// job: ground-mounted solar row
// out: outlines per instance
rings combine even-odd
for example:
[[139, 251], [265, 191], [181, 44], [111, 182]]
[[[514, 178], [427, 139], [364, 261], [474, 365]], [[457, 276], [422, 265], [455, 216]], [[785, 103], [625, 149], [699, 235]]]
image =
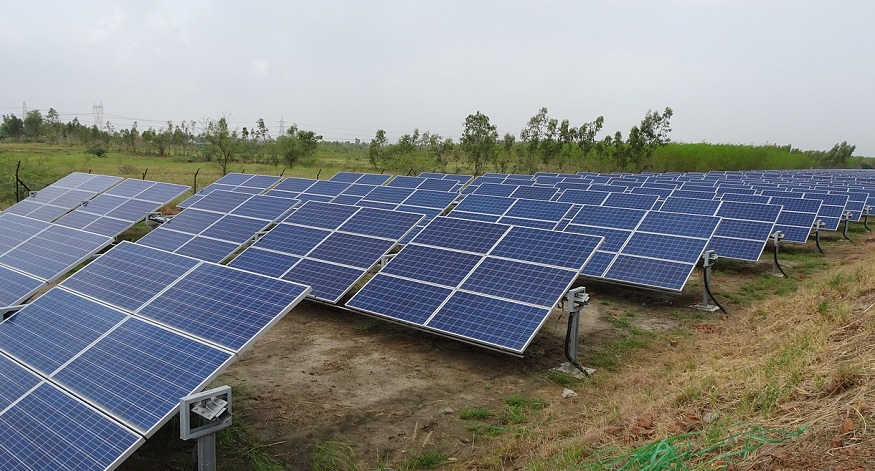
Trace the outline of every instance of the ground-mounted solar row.
[[348, 307], [434, 332], [492, 348], [521, 354], [543, 324], [552, 309], [568, 289], [601, 242], [601, 238], [575, 234], [438, 216], [395, 256], [390, 262], [347, 302]]
[[312, 286], [311, 297], [335, 304], [404, 237], [424, 218], [421, 214], [342, 205], [331, 203], [307, 202], [230, 262], [231, 266]]
[[93, 199], [82, 203], [78, 208], [58, 219], [55, 223], [61, 225], [84, 230], [108, 236], [115, 237], [188, 190], [187, 186], [128, 179], [120, 183], [103, 194], [97, 196]]
[[774, 230], [783, 232], [784, 240], [789, 242], [804, 243], [807, 241], [812, 228], [816, 220], [822, 201], [819, 199], [812, 199], [799, 197], [785, 197], [773, 196], [770, 200], [770, 204], [782, 205], [782, 209], [775, 224]]
[[215, 182], [202, 189], [177, 205], [181, 208], [185, 208], [192, 207], [205, 196], [210, 194], [215, 191], [222, 191], [253, 195], [262, 193], [277, 184], [281, 179], [281, 177], [265, 175], [258, 175], [238, 173], [230, 173], [225, 175]]
[[122, 177], [77, 173], [73, 173], [41, 190], [32, 192], [30, 196], [6, 209], [3, 214], [17, 214], [48, 222], [53, 221], [85, 202], [123, 180]]
[[[7, 439], [0, 448], [0, 461], [5, 469], [18, 469], [12, 465], [23, 465], [31, 469], [108, 469], [116, 466], [177, 412], [179, 398], [202, 389], [220, 374], [236, 356], [296, 305], [310, 291], [308, 287], [123, 242], [56, 288], [49, 291], [0, 324], [0, 373], [5, 385], [0, 392], [0, 428]], [[149, 269], [137, 280], [119, 280], [117, 276], [132, 267]], [[123, 301], [106, 296], [118, 290], [133, 293]], [[101, 302], [107, 298], [117, 306], [142, 306], [135, 310], [115, 308]]]
[[55, 225], [51, 225], [43, 230], [0, 255], [0, 265], [4, 265], [32, 275], [46, 281], [52, 281], [111, 244], [114, 238], [75, 229]]
[[0, 266], [0, 307], [11, 306], [19, 304], [34, 295], [46, 282], [4, 266]]
[[845, 207], [850, 196], [846, 194], [831, 194], [823, 192], [805, 192], [802, 197], [810, 199], [820, 199], [822, 203], [818, 211], [817, 219], [823, 223], [821, 229], [834, 231], [837, 230], [845, 211]]

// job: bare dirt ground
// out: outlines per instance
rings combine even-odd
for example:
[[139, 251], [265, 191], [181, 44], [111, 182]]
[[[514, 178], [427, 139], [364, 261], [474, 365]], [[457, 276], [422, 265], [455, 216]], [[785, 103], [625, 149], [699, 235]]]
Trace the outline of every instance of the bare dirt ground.
[[[256, 449], [276, 459], [288, 470], [311, 470], [318, 445], [333, 442], [349, 445], [361, 469], [375, 469], [388, 464], [398, 464], [428, 449], [440, 449], [455, 469], [471, 469], [464, 463], [479, 462], [475, 458], [497, 453], [495, 440], [471, 432], [471, 421], [460, 419], [459, 411], [479, 407], [500, 412], [509, 396], [543, 398], [550, 403], [550, 416], [573, 416], [599, 398], [586, 397], [586, 379], [580, 386], [581, 398], [562, 399], [563, 386], [551, 379], [550, 369], [562, 363], [566, 321], [556, 310], [521, 359], [316, 303], [304, 302], [293, 310], [225, 372], [216, 383], [235, 387], [234, 420], [244, 424]], [[708, 335], [733, 317], [699, 313], [688, 308], [702, 298], [701, 274], [697, 269], [683, 294], [669, 295], [586, 281], [593, 302], [583, 311], [580, 340], [582, 365], [621, 331], [615, 320], [624, 313], [635, 312], [629, 321], [640, 329], [658, 332], [683, 330], [690, 335]], [[824, 461], [823, 437], [813, 436], [811, 443], [804, 442], [791, 450], [778, 449], [779, 460], [760, 460], [757, 469], [857, 469], [874, 447], [833, 452], [840, 458]], [[193, 443], [182, 442], [172, 421], [122, 465], [122, 470], [190, 469]], [[765, 255], [758, 264], [731, 263], [729, 272], [715, 275], [715, 295], [730, 291], [771, 271], [770, 261]], [[855, 244], [830, 249], [830, 263], [837, 263], [857, 250], [871, 250], [875, 244], [868, 234]], [[220, 469], [258, 469], [240, 456], [220, 456]], [[519, 469], [515, 456], [490, 466], [494, 469]], [[647, 361], [638, 360], [633, 367], [646, 367]], [[668, 345], [657, 347], [657, 356]], [[813, 250], [812, 243], [799, 250]], [[805, 446], [815, 451], [806, 456]]]

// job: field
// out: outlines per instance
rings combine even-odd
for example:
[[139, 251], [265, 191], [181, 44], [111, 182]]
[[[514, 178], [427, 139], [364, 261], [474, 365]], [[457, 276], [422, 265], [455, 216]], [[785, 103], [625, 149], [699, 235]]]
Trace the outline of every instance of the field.
[[[634, 459], [676, 460], [692, 469], [869, 469], [875, 460], [875, 440], [870, 426], [875, 416], [875, 251], [875, 236], [856, 223], [851, 232], [853, 244], [832, 233], [821, 240], [826, 255], [816, 254], [812, 244], [782, 246], [781, 262], [788, 278], [773, 278], [768, 251], [757, 264], [718, 260], [711, 289], [729, 314], [705, 314], [688, 307], [702, 299], [701, 274], [696, 273], [681, 295], [667, 295], [588, 281], [584, 283], [593, 299], [582, 315], [580, 363], [598, 370], [592, 377], [578, 378], [550, 370], [562, 362], [565, 319], [556, 310], [522, 359], [499, 354], [316, 303], [303, 302], [215, 382], [235, 388], [235, 424], [219, 436], [219, 470], [371, 470], [375, 469], [510, 470], [607, 469], [629, 462], [629, 469], [646, 469]], [[199, 167], [198, 186], [204, 186], [220, 176], [215, 166], [178, 157], [161, 158], [126, 155], [92, 158], [72, 149], [49, 149], [43, 154], [4, 146], [0, 155], [3, 175], [21, 159], [35, 180], [75, 170], [138, 177], [148, 168], [148, 179], [190, 184]], [[178, 425], [173, 420], [122, 465], [125, 470], [186, 470], [192, 468], [194, 443], [178, 440]], [[348, 160], [322, 160], [323, 178], [350, 166]], [[279, 174], [273, 167], [246, 164], [245, 172]], [[318, 167], [294, 168], [294, 175], [315, 177]], [[147, 230], [142, 223], [123, 237], [134, 240]], [[578, 396], [562, 398], [564, 388], [572, 389]]]

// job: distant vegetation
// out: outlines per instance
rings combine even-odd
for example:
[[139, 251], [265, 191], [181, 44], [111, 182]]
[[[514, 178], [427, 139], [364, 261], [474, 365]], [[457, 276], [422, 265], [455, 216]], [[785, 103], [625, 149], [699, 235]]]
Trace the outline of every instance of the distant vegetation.
[[[12, 163], [3, 159], [3, 150], [13, 145], [17, 155], [41, 154], [43, 148], [66, 149], [64, 153], [85, 153], [89, 158], [104, 159], [116, 156], [169, 157], [176, 162], [205, 163], [220, 174], [248, 166], [251, 172], [257, 165], [262, 172], [279, 174], [289, 169], [319, 168], [407, 174], [428, 171], [457, 172], [479, 174], [485, 172], [532, 173], [540, 170], [562, 172], [593, 171], [597, 172], [692, 171], [767, 169], [871, 167], [863, 158], [852, 156], [856, 147], [843, 141], [829, 150], [800, 150], [791, 146], [672, 143], [670, 137], [673, 110], [667, 107], [662, 112], [649, 110], [638, 126], [633, 126], [625, 136], [621, 132], [603, 133], [604, 119], [600, 116], [589, 122], [578, 125], [549, 116], [547, 108], [542, 108], [524, 124], [519, 134], [498, 135], [488, 116], [479, 111], [466, 117], [462, 136], [458, 142], [435, 133], [416, 129], [390, 144], [384, 130], [377, 130], [371, 142], [327, 142], [314, 132], [291, 126], [280, 136], [272, 136], [261, 118], [254, 128], [231, 129], [226, 117], [197, 121], [167, 122], [164, 127], [140, 130], [136, 122], [129, 128], [116, 130], [112, 124], [85, 126], [76, 119], [64, 124], [60, 121], [58, 112], [52, 108], [44, 115], [38, 110], [29, 110], [23, 119], [12, 115], [3, 115], [0, 127], [0, 171], [8, 176]], [[159, 166], [160, 158], [146, 168]], [[132, 173], [131, 165], [123, 169]]]

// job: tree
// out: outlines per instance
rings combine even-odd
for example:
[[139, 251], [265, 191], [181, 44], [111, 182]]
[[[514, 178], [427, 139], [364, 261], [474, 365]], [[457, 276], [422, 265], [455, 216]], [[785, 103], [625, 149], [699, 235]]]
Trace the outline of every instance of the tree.
[[524, 143], [524, 147], [526, 151], [528, 167], [533, 171], [536, 167], [535, 163], [541, 148], [541, 143], [544, 139], [546, 135], [546, 129], [549, 119], [547, 115], [548, 111], [546, 107], [542, 107], [537, 114], [530, 118], [525, 127], [520, 134], [520, 140]]
[[463, 135], [460, 140], [461, 147], [474, 165], [474, 173], [477, 175], [482, 174], [483, 169], [487, 163], [491, 160], [494, 155], [498, 138], [497, 127], [491, 124], [488, 116], [477, 111], [476, 114], [470, 115], [465, 119]]
[[312, 131], [301, 131], [294, 125], [287, 130], [285, 135], [276, 139], [276, 146], [278, 150], [278, 155], [291, 167], [315, 154], [319, 141], [323, 138]]
[[381, 129], [376, 132], [375, 138], [370, 141], [368, 149], [368, 155], [369, 161], [375, 170], [377, 170], [379, 164], [381, 163], [383, 151], [388, 142], [385, 131]]
[[620, 134], [619, 132], [615, 135], [613, 153], [614, 159], [620, 169], [636, 172], [645, 171], [651, 167], [653, 154], [658, 147], [667, 145], [671, 141], [667, 134], [671, 131], [670, 122], [673, 112], [670, 107], [666, 107], [663, 114], [649, 109], [639, 126], [633, 126], [626, 141], [623, 146], [618, 145], [617, 138]]
[[37, 109], [26, 112], [27, 113], [24, 120], [24, 127], [23, 132], [25, 137], [32, 138], [40, 137], [44, 121], [41, 112]]
[[219, 167], [223, 175], [227, 174], [229, 164], [235, 161], [240, 144], [240, 139], [236, 130], [232, 131], [228, 128], [227, 118], [223, 116], [217, 120], [208, 120], [205, 124], [205, 129], [203, 133], [203, 137], [207, 144], [207, 149], [209, 154], [209, 158]]
[[847, 166], [848, 161], [855, 150], [855, 145], [850, 145], [845, 141], [834, 145], [829, 151], [809, 151], [808, 154], [820, 168], [841, 168]]
[[499, 172], [506, 173], [508, 165], [509, 165], [512, 158], [515, 141], [515, 136], [510, 133], [505, 133], [501, 142], [501, 153], [497, 163]]
[[0, 138], [20, 139], [22, 137], [24, 128], [24, 121], [13, 114], [8, 116], [3, 114], [3, 122], [0, 126]]
[[59, 114], [54, 108], [50, 108], [47, 113], [45, 120], [46, 134], [52, 144], [57, 144], [61, 133], [61, 124]]

